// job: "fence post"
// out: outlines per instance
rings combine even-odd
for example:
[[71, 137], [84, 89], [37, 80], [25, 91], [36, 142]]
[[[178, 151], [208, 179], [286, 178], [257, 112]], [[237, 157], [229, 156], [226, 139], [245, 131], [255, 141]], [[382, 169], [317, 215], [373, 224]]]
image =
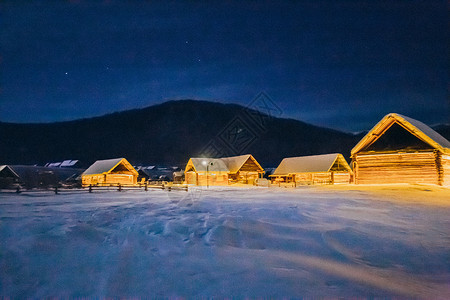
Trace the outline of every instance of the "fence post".
[[90, 184], [89, 187], [89, 193], [92, 193], [92, 184]]
[[148, 191], [148, 184], [149, 183], [145, 182], [145, 191]]
[[118, 191], [121, 192], [122, 190], [121, 184], [119, 182], [118, 187]]
[[58, 195], [58, 187], [56, 186], [54, 191], [56, 195], [57, 193]]

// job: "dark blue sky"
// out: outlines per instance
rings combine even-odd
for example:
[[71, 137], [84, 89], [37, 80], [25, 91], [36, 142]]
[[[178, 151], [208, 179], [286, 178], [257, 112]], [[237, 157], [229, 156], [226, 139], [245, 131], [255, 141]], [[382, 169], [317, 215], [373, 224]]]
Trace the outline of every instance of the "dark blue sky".
[[283, 111], [283, 116], [299, 119], [314, 124], [349, 131], [368, 130], [388, 112], [398, 112], [429, 124], [448, 123], [450, 114], [448, 91], [449, 78], [448, 13], [446, 1], [364, 1], [348, 0], [279, 2], [271, 1], [156, 2], [152, 1], [81, 1], [0, 1], [0, 120], [10, 122], [46, 122], [68, 120], [147, 106], [168, 100], [188, 98], [247, 104], [261, 91], [265, 91]]

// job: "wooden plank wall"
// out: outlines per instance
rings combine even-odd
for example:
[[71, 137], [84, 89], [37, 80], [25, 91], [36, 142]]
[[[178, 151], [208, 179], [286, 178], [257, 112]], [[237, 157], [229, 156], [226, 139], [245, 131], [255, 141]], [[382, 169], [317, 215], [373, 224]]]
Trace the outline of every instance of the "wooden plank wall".
[[[208, 175], [204, 172], [199, 172], [197, 177], [197, 181], [196, 183], [192, 182], [185, 182], [188, 184], [195, 184], [201, 186], [211, 185], [212, 186], [221, 186], [228, 185], [228, 174], [224, 172], [209, 172]], [[189, 173], [191, 172], [187, 172], [187, 174]]]
[[241, 172], [241, 171], [236, 174], [230, 175], [229, 174], [229, 179], [233, 182], [237, 182], [247, 184], [253, 184], [259, 176], [259, 173], [257, 172]]
[[350, 183], [350, 173], [348, 172], [335, 172], [334, 171], [333, 176], [334, 181], [333, 179], [334, 184], [346, 184]]
[[83, 175], [82, 178], [82, 184], [83, 186], [87, 186], [91, 185], [100, 184], [104, 182], [104, 175], [102, 174], [96, 174], [94, 175]]
[[450, 155], [442, 155], [441, 157], [442, 173], [443, 171], [442, 178], [442, 185], [446, 186], [450, 186]]
[[127, 185], [128, 184], [135, 184], [137, 179], [137, 176], [125, 174], [106, 174], [106, 176], [104, 184], [118, 184], [118, 183]]
[[190, 171], [185, 173], [185, 178], [186, 184], [192, 184], [196, 185], [197, 183], [197, 176], [196, 172], [195, 172]]
[[375, 184], [398, 183], [417, 183], [438, 184], [438, 173], [436, 167], [436, 157], [434, 152], [423, 152], [421, 153], [405, 153], [383, 154], [363, 154], [355, 155], [353, 159], [356, 164], [355, 173], [355, 183], [360, 184]]
[[114, 184], [112, 185], [118, 184], [129, 185], [136, 184], [137, 180], [137, 176], [133, 175], [123, 174], [97, 174], [93, 175], [86, 175], [82, 176], [82, 184], [83, 186], [96, 185], [107, 185]]
[[331, 184], [332, 182], [331, 172], [325, 172], [321, 173], [299, 173], [295, 174], [295, 181], [299, 184]]

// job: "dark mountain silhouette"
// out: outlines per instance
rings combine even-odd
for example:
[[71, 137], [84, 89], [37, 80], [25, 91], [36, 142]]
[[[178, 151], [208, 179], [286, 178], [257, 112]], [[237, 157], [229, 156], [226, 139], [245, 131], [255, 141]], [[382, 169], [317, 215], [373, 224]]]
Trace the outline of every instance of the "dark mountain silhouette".
[[450, 140], [450, 124], [440, 124], [432, 126], [433, 129], [448, 140]]
[[250, 153], [265, 167], [277, 166], [283, 157], [339, 152], [349, 159], [351, 149], [363, 135], [355, 135], [334, 130], [315, 126], [296, 120], [271, 117], [246, 110], [243, 106], [203, 101], [182, 100], [169, 102], [141, 109], [131, 110], [88, 119], [65, 122], [42, 124], [28, 124], [0, 123], [0, 164], [42, 164], [69, 159], [78, 159], [86, 166], [99, 159], [126, 157], [131, 163], [138, 164], [175, 165], [183, 166], [190, 157], [206, 155], [214, 156], [210, 150], [215, 149], [225, 155], [234, 155]]

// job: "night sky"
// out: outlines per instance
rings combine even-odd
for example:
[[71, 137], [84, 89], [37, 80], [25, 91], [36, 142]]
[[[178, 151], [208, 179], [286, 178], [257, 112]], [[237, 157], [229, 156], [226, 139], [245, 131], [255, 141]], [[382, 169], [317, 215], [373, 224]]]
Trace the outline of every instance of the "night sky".
[[430, 124], [449, 123], [450, 109], [448, 93], [449, 48], [447, 40], [449, 36], [447, 1], [355, 1], [239, 1], [177, 2], [135, 1], [0, 1], [0, 122], [53, 122], [95, 116], [128, 109], [144, 107], [174, 99], [198, 99], [245, 105], [261, 92], [265, 91], [283, 111], [283, 116], [297, 119], [317, 125], [355, 132], [369, 129], [387, 113], [397, 112]]

